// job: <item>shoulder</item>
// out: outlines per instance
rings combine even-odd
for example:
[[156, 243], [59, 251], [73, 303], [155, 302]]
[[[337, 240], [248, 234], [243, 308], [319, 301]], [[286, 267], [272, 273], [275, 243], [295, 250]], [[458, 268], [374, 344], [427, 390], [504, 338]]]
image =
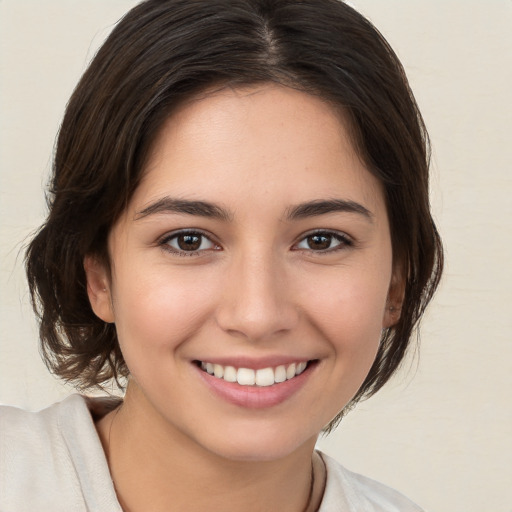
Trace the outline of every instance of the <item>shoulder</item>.
[[73, 395], [62, 402], [57, 403], [47, 408], [37, 412], [30, 412], [13, 407], [5, 406], [0, 407], [0, 445], [2, 449], [0, 453], [2, 464], [7, 464], [7, 468], [14, 468], [20, 464], [25, 456], [29, 456], [33, 459], [49, 460], [59, 458], [61, 450], [65, 450], [65, 443], [62, 430], [62, 420], [80, 416], [87, 420], [87, 409], [83, 398], [77, 395]]
[[348, 470], [326, 454], [321, 454], [327, 470], [327, 478], [323, 501], [319, 512], [349, 511], [354, 512], [425, 512], [421, 508], [399, 492], [381, 483]]
[[[37, 412], [31, 412], [8, 406], [0, 406], [0, 444], [8, 452], [15, 452], [17, 460], [24, 454], [43, 458], [47, 457], [57, 459], [67, 451], [67, 437], [75, 435], [77, 428], [80, 434], [93, 434], [94, 427], [85, 397], [78, 395], [73, 395], [60, 402], [56, 403], [49, 407]], [[3, 455], [7, 452], [2, 451], [2, 461], [5, 462]]]
[[86, 495], [93, 491], [98, 479], [107, 480], [107, 485], [112, 485], [103, 452], [86, 400], [78, 395], [73, 395], [39, 412], [29, 412], [12, 407], [0, 406], [0, 487], [2, 491], [0, 498], [0, 509], [19, 512], [33, 510], [50, 510], [54, 511], [67, 510], [101, 510], [88, 507]]

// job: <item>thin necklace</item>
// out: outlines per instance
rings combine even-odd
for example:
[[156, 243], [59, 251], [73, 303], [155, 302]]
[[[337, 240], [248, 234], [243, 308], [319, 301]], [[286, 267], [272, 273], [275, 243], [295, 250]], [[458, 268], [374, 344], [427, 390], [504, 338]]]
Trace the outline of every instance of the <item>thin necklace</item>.
[[106, 456], [113, 488], [122, 511], [125, 512], [129, 512], [126, 506], [121, 503], [121, 499], [119, 495], [117, 490], [115, 481], [112, 473], [111, 460], [111, 437], [113, 424], [122, 406], [121, 403], [116, 410], [113, 417], [109, 427], [108, 438], [108, 443], [107, 447]]
[[122, 405], [121, 403], [117, 408], [111, 421], [109, 428], [108, 436], [107, 451], [106, 455], [108, 464], [110, 469], [111, 459], [110, 461], [111, 449], [111, 437], [113, 424], [115, 419], [116, 419], [117, 415], [121, 409]]
[[303, 512], [308, 512], [308, 510], [311, 505], [312, 500], [313, 498], [313, 494], [315, 479], [315, 473], [314, 468], [313, 461], [311, 461], [311, 469], [310, 488], [308, 498], [304, 510], [303, 508]]

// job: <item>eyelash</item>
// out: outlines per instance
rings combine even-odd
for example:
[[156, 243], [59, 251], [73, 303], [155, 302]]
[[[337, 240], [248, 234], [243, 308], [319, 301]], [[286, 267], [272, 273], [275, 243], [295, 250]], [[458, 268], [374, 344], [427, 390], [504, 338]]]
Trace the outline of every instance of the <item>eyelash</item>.
[[322, 254], [331, 253], [354, 246], [354, 241], [347, 235], [343, 233], [335, 231], [323, 230], [319, 229], [305, 234], [302, 237], [294, 246], [295, 247], [301, 243], [306, 242], [309, 237], [320, 236], [329, 238], [331, 243], [333, 239], [340, 243], [336, 246], [325, 249], [317, 250], [310, 249], [297, 247], [292, 250], [302, 250], [321, 255]]
[[[200, 256], [204, 251], [211, 250], [220, 250], [220, 246], [215, 242], [212, 239], [211, 235], [196, 229], [190, 229], [188, 230], [181, 230], [177, 232], [171, 233], [165, 236], [159, 241], [159, 245], [165, 250], [175, 255], [187, 257]], [[177, 239], [181, 236], [188, 236], [197, 236], [200, 240], [200, 246], [203, 245], [205, 239], [209, 241], [213, 246], [213, 248], [193, 250], [189, 251], [173, 247], [169, 245], [170, 241]]]
[[[210, 235], [200, 230], [188, 229], [190, 230], [182, 230], [166, 235], [159, 241], [159, 245], [165, 250], [175, 255], [188, 257], [195, 256], [200, 256], [204, 251], [217, 250], [221, 250], [220, 246], [213, 240]], [[353, 240], [345, 234], [340, 232], [325, 230], [316, 230], [303, 235], [298, 242], [293, 245], [292, 250], [297, 251], [304, 251], [319, 254], [331, 253], [354, 246]], [[336, 246], [325, 249], [316, 250], [309, 248], [304, 248], [298, 247], [303, 241], [307, 243], [307, 239], [315, 236], [328, 238], [330, 244], [333, 239], [339, 242]], [[185, 250], [177, 248], [173, 248], [170, 244], [171, 240], [176, 240], [181, 236], [194, 236], [200, 239], [198, 250]], [[206, 238], [213, 247], [204, 249], [199, 248], [203, 245]]]

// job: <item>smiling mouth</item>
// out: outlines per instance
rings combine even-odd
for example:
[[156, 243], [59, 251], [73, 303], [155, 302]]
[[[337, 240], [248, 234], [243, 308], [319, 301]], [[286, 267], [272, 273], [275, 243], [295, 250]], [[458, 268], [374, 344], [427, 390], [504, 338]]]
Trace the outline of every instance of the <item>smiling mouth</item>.
[[269, 367], [255, 370], [247, 368], [236, 368], [233, 366], [225, 366], [208, 362], [196, 361], [197, 365], [205, 372], [218, 379], [233, 383], [237, 383], [242, 386], [251, 386], [266, 387], [285, 382], [294, 378], [303, 373], [313, 361], [291, 363], [287, 365], [281, 365], [274, 367]]

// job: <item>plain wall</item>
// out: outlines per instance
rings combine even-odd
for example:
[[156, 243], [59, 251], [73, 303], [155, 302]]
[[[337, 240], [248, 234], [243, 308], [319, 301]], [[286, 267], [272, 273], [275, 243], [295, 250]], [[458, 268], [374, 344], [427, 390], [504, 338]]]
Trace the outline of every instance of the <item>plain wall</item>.
[[[348, 415], [336, 432], [318, 444], [348, 467], [396, 487], [429, 510], [440, 512], [512, 512], [512, 199], [512, 97], [512, 1], [504, 0], [360, 0], [351, 2], [381, 30], [401, 58], [426, 121], [433, 143], [432, 184], [432, 208], [446, 246], [446, 270], [440, 290], [423, 323], [420, 352], [387, 387]], [[32, 409], [39, 409], [73, 392], [49, 375], [38, 354], [37, 328], [29, 304], [23, 270], [23, 241], [42, 221], [46, 210], [43, 193], [51, 163], [54, 140], [67, 99], [90, 58], [113, 25], [135, 0], [0, 0], [0, 402]]]

